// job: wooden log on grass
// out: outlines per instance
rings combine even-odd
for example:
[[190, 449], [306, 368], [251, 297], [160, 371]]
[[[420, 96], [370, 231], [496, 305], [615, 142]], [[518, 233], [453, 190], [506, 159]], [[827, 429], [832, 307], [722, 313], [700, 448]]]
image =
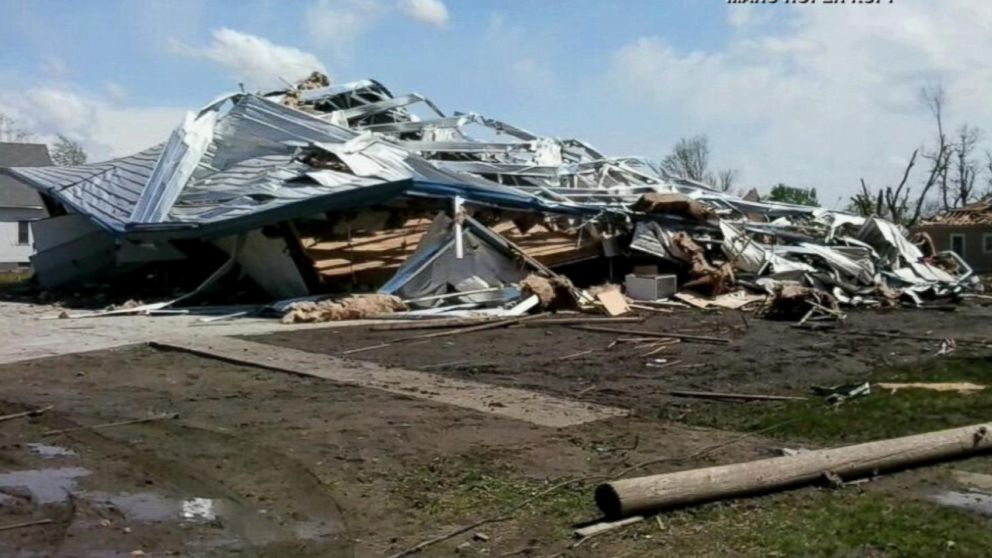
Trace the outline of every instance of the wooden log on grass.
[[992, 422], [958, 428], [837, 448], [812, 451], [784, 457], [614, 481], [598, 486], [595, 491], [595, 502], [608, 518], [648, 514], [663, 509], [784, 489], [812, 483], [826, 476], [847, 480], [879, 471], [898, 469], [971, 455], [992, 449]]

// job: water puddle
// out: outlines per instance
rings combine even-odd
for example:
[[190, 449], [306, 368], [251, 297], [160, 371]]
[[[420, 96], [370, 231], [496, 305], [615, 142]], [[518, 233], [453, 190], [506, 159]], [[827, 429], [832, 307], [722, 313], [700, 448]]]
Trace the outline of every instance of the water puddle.
[[988, 494], [977, 492], [946, 491], [938, 494], [933, 497], [934, 501], [939, 504], [981, 514], [987, 516], [992, 517], [992, 494]]
[[211, 521], [216, 519], [218, 508], [216, 500], [204, 498], [194, 498], [183, 500], [181, 504], [181, 514], [184, 519]]
[[76, 452], [64, 447], [40, 443], [30, 443], [25, 445], [34, 453], [40, 456], [44, 459], [52, 459], [66, 457], [73, 457], [78, 456]]
[[63, 468], [51, 468], [17, 471], [0, 474], [0, 489], [23, 489], [29, 492], [38, 504], [62, 503], [68, 500], [70, 493], [75, 487], [77, 478], [89, 475], [90, 471], [81, 467], [67, 467]]
[[167, 497], [151, 492], [129, 493], [86, 492], [79, 495], [101, 506], [112, 509], [123, 515], [128, 521], [139, 523], [178, 522], [205, 524], [215, 522], [225, 530], [254, 544], [264, 544], [294, 538], [313, 538], [324, 536], [333, 531], [320, 524], [299, 524], [288, 528], [279, 524], [265, 514], [226, 499], [202, 498], [179, 498]]
[[131, 521], [142, 522], [157, 522], [183, 520], [198, 522], [208, 522], [214, 520], [230, 507], [225, 502], [207, 498], [193, 498], [183, 499], [166, 497], [152, 492], [114, 494], [103, 492], [87, 492], [83, 496], [98, 504], [115, 508]]

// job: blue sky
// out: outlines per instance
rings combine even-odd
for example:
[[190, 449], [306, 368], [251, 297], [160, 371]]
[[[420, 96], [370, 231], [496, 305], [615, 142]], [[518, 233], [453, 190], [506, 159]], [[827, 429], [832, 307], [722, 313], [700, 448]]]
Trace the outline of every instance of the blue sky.
[[43, 1], [0, 0], [0, 109], [43, 139], [61, 131], [84, 142], [96, 158], [127, 154], [163, 139], [184, 113], [245, 82], [251, 88], [278, 85], [277, 76], [292, 79], [308, 65], [320, 65], [338, 82], [374, 76], [398, 94], [413, 91], [432, 97], [445, 111], [476, 111], [546, 135], [583, 138], [608, 153], [661, 157], [680, 136], [708, 133], [714, 166], [740, 169], [742, 184], [765, 190], [776, 181], [819, 187], [828, 205], [855, 190], [862, 175], [875, 185], [895, 181], [913, 148], [927, 141], [931, 125], [915, 94], [922, 85], [941, 82], [949, 92], [951, 125], [965, 122], [992, 130], [992, 61], [992, 3], [981, 0], [900, 0], [881, 6], [728, 6], [724, 0], [517, 1], [453, 0], [171, 1]]

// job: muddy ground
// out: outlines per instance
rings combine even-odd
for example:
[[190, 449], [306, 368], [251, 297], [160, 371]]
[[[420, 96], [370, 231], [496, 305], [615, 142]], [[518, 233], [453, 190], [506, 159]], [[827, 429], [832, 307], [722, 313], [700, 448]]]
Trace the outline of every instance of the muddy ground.
[[[390, 346], [353, 355], [381, 363], [631, 409], [632, 415], [558, 430], [395, 394], [138, 346], [0, 365], [0, 415], [52, 405], [53, 409], [38, 416], [0, 422], [0, 527], [47, 518], [51, 523], [0, 531], [0, 556], [383, 556], [501, 511], [570, 479], [577, 483], [542, 497], [507, 521], [488, 524], [425, 550], [426, 556], [644, 556], [793, 555], [791, 549], [816, 542], [812, 534], [784, 550], [768, 550], [802, 530], [799, 524], [824, 525], [823, 509], [842, 517], [855, 505], [874, 520], [903, 507], [931, 524], [914, 529], [942, 549], [953, 548], [956, 555], [987, 556], [992, 548], [992, 524], [977, 511], [950, 516], [923, 501], [958, 468], [982, 470], [984, 460], [909, 472], [843, 491], [814, 488], [662, 515], [655, 523], [572, 547], [571, 526], [599, 517], [590, 495], [597, 478], [658, 457], [670, 458], [644, 470], [658, 472], [771, 456], [782, 446], [810, 442], [739, 432], [740, 405], [677, 398], [666, 394], [675, 388], [806, 395], [810, 386], [864, 379], [882, 365], [930, 362], [940, 343], [805, 331], [728, 312], [679, 311], [620, 328], [689, 332], [732, 339], [731, 346], [683, 343], [646, 358], [647, 348], [625, 343], [606, 348], [619, 336], [557, 327], [506, 329]], [[962, 339], [988, 336], [991, 308], [968, 306], [955, 311], [853, 312], [842, 330], [890, 331]], [[334, 354], [407, 336], [412, 332], [371, 332], [363, 328], [287, 332], [252, 338], [270, 344]], [[889, 539], [867, 549], [834, 533], [837, 542], [802, 554], [908, 555], [886, 552]], [[987, 356], [988, 348], [959, 345], [955, 355]], [[152, 417], [146, 422], [95, 429], [78, 427]], [[760, 537], [788, 527], [775, 542]], [[559, 360], [593, 348], [593, 353]]]
[[[940, 351], [940, 341], [926, 342], [877, 336], [853, 336], [853, 332], [883, 332], [951, 339], [992, 338], [992, 308], [974, 304], [951, 311], [898, 310], [853, 312], [835, 329], [814, 332], [795, 328], [791, 322], [761, 320], [736, 311], [675, 310], [670, 314], [650, 314], [642, 324], [620, 324], [608, 326], [617, 330], [672, 332], [730, 339], [729, 345], [685, 341], [647, 357], [658, 345], [614, 341], [638, 335], [591, 332], [568, 327], [520, 327], [397, 344], [349, 355], [387, 365], [412, 368], [499, 385], [510, 385], [633, 410], [649, 419], [691, 420], [693, 414], [705, 414], [701, 419], [711, 424], [726, 404], [667, 396], [668, 391], [686, 390], [807, 395], [812, 385], [827, 386], [866, 381], [872, 369], [924, 360]], [[423, 333], [418, 331], [372, 332], [367, 328], [349, 328], [337, 331], [294, 332], [253, 338], [259, 341], [316, 352], [338, 354]], [[962, 344], [960, 354], [975, 349]]]

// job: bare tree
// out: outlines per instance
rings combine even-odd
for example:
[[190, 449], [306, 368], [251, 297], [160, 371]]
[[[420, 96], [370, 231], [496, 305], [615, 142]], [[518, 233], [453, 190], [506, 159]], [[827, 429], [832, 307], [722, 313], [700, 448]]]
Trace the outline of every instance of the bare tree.
[[917, 221], [924, 197], [919, 197], [916, 202], [916, 208], [912, 218], [908, 218], [908, 213], [910, 206], [910, 197], [911, 187], [906, 186], [911, 173], [915, 165], [919, 152], [918, 148], [912, 154], [900, 182], [896, 187], [888, 186], [880, 188], [875, 195], [862, 178], [860, 182], [862, 191], [851, 199], [853, 210], [864, 216], [878, 216], [897, 222]]
[[[901, 180], [896, 187], [888, 186], [879, 189], [876, 194], [862, 179], [860, 193], [851, 198], [851, 209], [864, 216], [878, 216], [911, 226], [919, 221], [931, 190], [939, 184], [942, 204], [945, 209], [951, 208], [952, 198], [950, 188], [949, 174], [950, 160], [956, 149], [949, 143], [944, 131], [943, 112], [947, 102], [946, 95], [941, 86], [923, 87], [920, 92], [921, 101], [929, 110], [934, 118], [937, 130], [935, 146], [932, 150], [924, 150], [921, 156], [930, 163], [924, 183], [912, 202], [912, 189], [907, 183], [921, 153], [920, 149], [915, 149], [905, 169]], [[973, 150], [976, 140], [969, 145], [969, 153]]]
[[77, 142], [69, 138], [62, 134], [58, 134], [58, 140], [52, 145], [51, 152], [51, 157], [53, 162], [59, 166], [72, 166], [85, 164], [87, 160], [87, 155], [83, 147]]
[[14, 119], [0, 112], [0, 142], [24, 142], [32, 140], [34, 136], [29, 132], [19, 127]]
[[986, 156], [986, 173], [987, 185], [986, 190], [983, 195], [985, 197], [992, 197], [992, 151], [987, 150], [985, 154]]
[[739, 177], [739, 173], [738, 169], [728, 168], [721, 171], [717, 174], [717, 187], [723, 192], [730, 192]]
[[[951, 201], [948, 174], [949, 162], [952, 154], [944, 129], [943, 115], [947, 100], [946, 94], [941, 84], [922, 87], [919, 94], [922, 101], [930, 111], [934, 118], [937, 127], [936, 148], [932, 151], [925, 153], [924, 157], [931, 162], [931, 175], [934, 179], [933, 185], [939, 184], [941, 200], [945, 210], [951, 209]], [[920, 195], [926, 196], [925, 192]]]
[[683, 138], [679, 140], [673, 149], [672, 153], [665, 157], [662, 162], [663, 169], [670, 174], [691, 179], [700, 182], [706, 182], [708, 177], [708, 171], [710, 150], [707, 135], [698, 135], [691, 138]]
[[973, 200], [975, 196], [975, 185], [976, 179], [981, 170], [979, 164], [972, 156], [977, 143], [981, 140], [981, 131], [977, 128], [965, 124], [957, 132], [957, 142], [953, 145], [954, 155], [954, 167], [951, 182], [954, 187], [952, 194], [952, 203], [954, 207], [964, 206]]

